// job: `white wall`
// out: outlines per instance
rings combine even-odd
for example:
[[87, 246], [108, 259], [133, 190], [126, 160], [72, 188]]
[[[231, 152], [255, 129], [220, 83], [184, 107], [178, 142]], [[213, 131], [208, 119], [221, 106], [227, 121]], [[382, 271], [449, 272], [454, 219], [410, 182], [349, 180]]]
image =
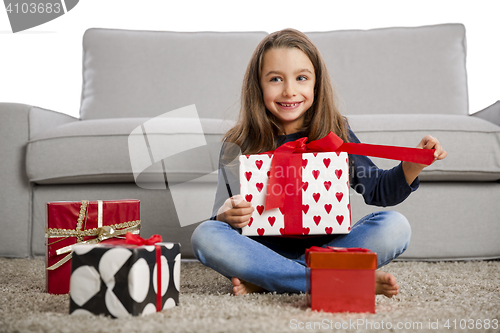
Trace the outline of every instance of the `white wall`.
[[89, 27], [153, 30], [192, 31], [275, 31], [289, 26], [305, 32], [345, 29], [365, 29], [394, 26], [414, 26], [445, 23], [463, 23], [467, 30], [468, 52], [467, 62], [470, 103], [470, 114], [480, 110], [500, 99], [500, 23], [496, 0], [380, 0], [346, 0], [342, 1], [314, 0], [309, 1], [283, 0], [222, 1], [218, 0], [201, 1], [137, 0], [80, 0], [77, 6], [66, 14], [52, 21], [26, 31], [12, 34], [6, 11], [0, 8], [0, 102], [14, 102], [30, 104], [76, 116], [79, 112], [81, 85], [81, 42], [84, 31]]

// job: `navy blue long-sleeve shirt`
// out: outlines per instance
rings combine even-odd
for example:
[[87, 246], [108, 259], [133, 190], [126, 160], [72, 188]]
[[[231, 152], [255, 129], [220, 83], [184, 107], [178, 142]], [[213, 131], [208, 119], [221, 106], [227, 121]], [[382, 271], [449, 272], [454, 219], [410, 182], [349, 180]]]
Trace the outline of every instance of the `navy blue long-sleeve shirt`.
[[[411, 193], [417, 189], [419, 185], [419, 181], [418, 176], [413, 182], [410, 187], [407, 182], [402, 167], [401, 163], [389, 170], [383, 170], [379, 168], [366, 156], [349, 154], [350, 161], [350, 185], [354, 190], [362, 195], [366, 204], [385, 207], [397, 205], [406, 199]], [[219, 163], [219, 170], [218, 183], [215, 201], [213, 209], [212, 219], [215, 219], [219, 209], [229, 197], [240, 193], [238, 154], [234, 153], [232, 158], [222, 159], [224, 152], [228, 150], [227, 144], [224, 144], [221, 153], [221, 159]], [[281, 144], [296, 140], [305, 136], [303, 132], [299, 132], [277, 138]], [[360, 141], [349, 128], [349, 136], [350, 142], [359, 143]]]

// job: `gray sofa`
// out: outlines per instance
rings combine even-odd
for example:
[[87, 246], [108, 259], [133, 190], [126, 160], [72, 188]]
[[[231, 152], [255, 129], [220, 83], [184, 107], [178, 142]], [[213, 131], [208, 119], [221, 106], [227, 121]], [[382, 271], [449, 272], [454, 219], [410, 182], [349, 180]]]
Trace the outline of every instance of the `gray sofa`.
[[[184, 106], [196, 104], [206, 142], [217, 143], [236, 118], [243, 75], [253, 50], [266, 32], [210, 32], [188, 33], [90, 29], [83, 36], [83, 85], [79, 118], [29, 105], [0, 103], [0, 178], [2, 186], [0, 190], [0, 255], [10, 257], [44, 255], [45, 203], [49, 201], [137, 198], [141, 200], [142, 235], [161, 234], [165, 240], [181, 242], [183, 258], [193, 258], [189, 237], [198, 222], [210, 218], [216, 185], [217, 152], [198, 158], [178, 158], [167, 167], [169, 187], [191, 181], [173, 198], [171, 190], [141, 188], [135, 184], [128, 148], [128, 136], [148, 120]], [[340, 98], [340, 105], [353, 130], [363, 142], [414, 147], [426, 133], [437, 137], [448, 152], [448, 157], [423, 171], [419, 190], [397, 207], [382, 208], [366, 206], [359, 194], [351, 194], [353, 220], [377, 209], [395, 209], [406, 215], [412, 227], [412, 241], [403, 258], [432, 260], [500, 257], [500, 205], [500, 106], [499, 102], [469, 117], [467, 85], [465, 27], [459, 23], [411, 28], [389, 28], [364, 31], [336, 31], [307, 33], [324, 56]], [[181, 151], [201, 135], [191, 124], [197, 120], [177, 116], [165, 119], [166, 128], [155, 134], [172, 143], [173, 151]], [[389, 168], [398, 162], [386, 160], [375, 160], [380, 167]], [[181, 227], [178, 219], [181, 214], [188, 225]]]

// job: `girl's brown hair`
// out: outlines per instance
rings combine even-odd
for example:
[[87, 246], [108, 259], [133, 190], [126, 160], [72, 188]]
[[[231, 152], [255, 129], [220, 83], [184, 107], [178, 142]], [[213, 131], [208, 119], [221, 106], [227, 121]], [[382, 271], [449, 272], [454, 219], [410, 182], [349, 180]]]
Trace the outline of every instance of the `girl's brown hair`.
[[346, 142], [348, 141], [348, 129], [347, 120], [340, 113], [335, 103], [333, 89], [324, 60], [316, 47], [305, 34], [294, 29], [286, 29], [272, 33], [261, 41], [255, 50], [248, 65], [243, 82], [241, 100], [241, 107], [237, 124], [225, 134], [224, 141], [234, 143], [240, 147], [242, 154], [252, 154], [276, 149], [278, 144], [277, 139], [278, 135], [284, 134], [284, 130], [276, 117], [266, 109], [260, 84], [260, 78], [264, 55], [268, 50], [278, 48], [298, 48], [307, 55], [314, 67], [316, 78], [314, 90], [314, 101], [310, 109], [306, 111], [302, 129], [310, 141], [323, 138], [331, 131], [336, 134]]

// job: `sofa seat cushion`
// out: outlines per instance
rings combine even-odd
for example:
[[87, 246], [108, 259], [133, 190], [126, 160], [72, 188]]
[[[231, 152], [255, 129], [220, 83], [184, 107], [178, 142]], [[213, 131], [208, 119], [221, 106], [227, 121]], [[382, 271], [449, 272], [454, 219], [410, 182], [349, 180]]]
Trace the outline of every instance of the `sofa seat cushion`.
[[[430, 134], [438, 139], [449, 155], [443, 160], [438, 161], [423, 170], [420, 176], [420, 180], [425, 181], [495, 181], [500, 179], [500, 127], [482, 119], [468, 116], [435, 114], [437, 115], [407, 114], [409, 115], [353, 115], [348, 118], [351, 128], [361, 141], [366, 143], [415, 147], [425, 135]], [[392, 167], [398, 162], [391, 160], [372, 158], [376, 165], [384, 169]]]
[[[129, 152], [129, 136], [132, 132], [150, 119], [146, 118], [122, 118], [114, 119], [84, 120], [62, 125], [39, 134], [30, 141], [27, 148], [26, 168], [29, 181], [40, 184], [97, 183], [135, 182]], [[180, 182], [194, 179], [204, 176], [203, 180], [216, 182], [217, 178], [216, 174], [210, 175], [217, 168], [218, 154], [218, 149], [212, 146], [220, 144], [222, 138], [233, 123], [214, 119], [201, 119], [202, 134], [199, 129], [200, 120], [187, 118], [170, 118], [164, 119], [161, 125], [146, 132], [149, 139], [160, 136], [170, 144], [163, 149], [163, 153], [179, 156], [178, 152], [187, 151], [204, 136], [207, 145], [211, 145], [212, 149], [192, 150], [196, 155], [201, 153], [205, 156], [191, 156], [185, 153], [179, 158], [166, 158], [170, 162], [165, 164], [168, 182]], [[147, 178], [147, 172], [156, 173], [158, 169], [144, 169]]]
[[[421, 181], [494, 181], [500, 179], [500, 127], [482, 119], [468, 116], [444, 115], [429, 116], [421, 115], [353, 115], [348, 117], [351, 128], [362, 142], [376, 144], [415, 147], [424, 136], [429, 134], [439, 139], [444, 148], [448, 153], [448, 157], [424, 169], [420, 176]], [[124, 182], [134, 182], [127, 139], [134, 129], [149, 120], [149, 118], [125, 118], [117, 119], [87, 120], [70, 123], [54, 128], [36, 136], [28, 143], [26, 167], [30, 181], [41, 184]], [[181, 182], [208, 175], [202, 180], [216, 182], [216, 175], [212, 172], [217, 169], [218, 151], [214, 146], [219, 144], [224, 134], [234, 123], [213, 119], [200, 119], [206, 142], [212, 145], [212, 149], [202, 150], [210, 153], [198, 158], [186, 154], [180, 158], [167, 159], [166, 170], [169, 182]], [[163, 126], [159, 135], [167, 136], [166, 140], [171, 141], [176, 151], [182, 151], [185, 144], [186, 149], [202, 135], [196, 131], [194, 119], [171, 118]], [[385, 169], [390, 168], [399, 162], [391, 160], [371, 158], [378, 166]], [[147, 181], [148, 169], [140, 176]]]

